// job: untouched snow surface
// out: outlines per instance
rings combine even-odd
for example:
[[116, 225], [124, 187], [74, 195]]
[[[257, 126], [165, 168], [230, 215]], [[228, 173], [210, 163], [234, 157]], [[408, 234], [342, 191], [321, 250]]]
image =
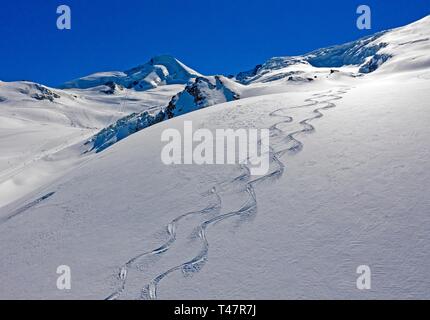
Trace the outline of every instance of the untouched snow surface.
[[[384, 33], [376, 41], [387, 42], [376, 54], [391, 55], [372, 72], [364, 75], [358, 71], [363, 66], [316, 67], [306, 61], [268, 68], [262, 77], [234, 87], [241, 99], [222, 103], [163, 121], [129, 136], [99, 153], [81, 153], [84, 141], [117, 113], [108, 111], [123, 94], [116, 86], [113, 94], [100, 93], [100, 87], [84, 90], [90, 97], [79, 96], [80, 89], [57, 91], [60, 98], [46, 99], [36, 105], [53, 112], [42, 139], [49, 136], [60, 127], [75, 140], [69, 142], [63, 152], [41, 163], [56, 176], [21, 193], [18, 180], [13, 180], [18, 190], [3, 198], [0, 208], [0, 298], [111, 299], [237, 299], [430, 298], [430, 214], [429, 188], [430, 88], [429, 42], [430, 21], [428, 17], [409, 26]], [[271, 160], [270, 172], [264, 177], [252, 177], [243, 165], [164, 165], [161, 161], [161, 133], [168, 128], [183, 130], [184, 121], [193, 120], [193, 128], [270, 128]], [[52, 114], [34, 111], [33, 98], [27, 108], [18, 108], [15, 115], [10, 90], [3, 89], [2, 130], [16, 130], [12, 136], [42, 126], [40, 118], [33, 124], [31, 119]], [[372, 271], [372, 290], [360, 291], [356, 287], [358, 265], [369, 265]], [[61, 265], [71, 266], [72, 290], [58, 291], [56, 268]], [[9, 152], [10, 162], [23, 151], [2, 133], [1, 148]], [[158, 91], [171, 86], [157, 87], [153, 93], [162, 95], [153, 111], [157, 111], [182, 89], [183, 85], [168, 97]], [[64, 99], [76, 100], [76, 110], [58, 111]], [[85, 122], [80, 115], [72, 126], [65, 115], [79, 115], [85, 111], [91, 121]], [[57, 167], [62, 159], [76, 161], [64, 171]], [[132, 104], [127, 113], [149, 111]], [[58, 135], [58, 141], [48, 140], [57, 148], [66, 139]], [[0, 83], [0, 88], [26, 85]], [[3, 181], [2, 195], [10, 189]], [[151, 93], [131, 90], [132, 95]], [[2, 162], [4, 170], [15, 168]], [[31, 186], [25, 176], [21, 180]]]

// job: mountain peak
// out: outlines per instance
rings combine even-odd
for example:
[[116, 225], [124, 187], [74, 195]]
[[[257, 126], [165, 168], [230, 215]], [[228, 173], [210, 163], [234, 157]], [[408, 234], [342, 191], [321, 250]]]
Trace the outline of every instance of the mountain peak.
[[147, 62], [131, 69], [123, 71], [99, 72], [80, 78], [65, 83], [62, 88], [68, 89], [72, 88], [85, 89], [112, 83], [131, 89], [142, 91], [154, 88], [161, 85], [172, 84], [185, 84], [191, 79], [201, 76], [201, 74], [190, 68], [174, 57], [170, 55], [160, 55], [152, 58]]
[[172, 55], [166, 54], [164, 55], [158, 55], [151, 58], [148, 63], [152, 64], [153, 65], [160, 65], [158, 64], [164, 65], [168, 65], [174, 63], [182, 63]]

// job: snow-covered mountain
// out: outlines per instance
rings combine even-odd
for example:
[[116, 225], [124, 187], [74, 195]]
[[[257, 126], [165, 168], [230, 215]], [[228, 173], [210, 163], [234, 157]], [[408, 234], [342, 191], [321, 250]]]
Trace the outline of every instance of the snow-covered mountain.
[[[145, 112], [128, 116], [92, 137], [87, 144], [91, 145], [93, 150], [101, 151], [124, 138], [149, 126], [171, 118], [217, 104], [236, 100], [243, 96], [262, 94], [252, 84], [276, 82], [282, 81], [293, 84], [308, 83], [336, 77], [358, 77], [375, 71], [387, 62], [386, 68], [393, 66], [397, 67], [399, 56], [404, 69], [409, 64], [419, 64], [425, 67], [430, 63], [428, 57], [417, 55], [423, 50], [427, 50], [428, 43], [425, 38], [421, 38], [420, 30], [426, 27], [426, 18], [422, 20], [403, 28], [383, 32], [344, 44], [316, 50], [302, 56], [288, 57], [274, 57], [248, 71], [239, 73], [233, 80], [222, 76], [206, 77], [201, 75], [190, 80], [184, 90], [173, 97], [166, 108], [155, 114]], [[412, 50], [416, 52], [412, 54], [417, 56], [420, 62], [409, 59], [402, 58], [406, 50]], [[271, 88], [263, 88], [264, 92]], [[408, 44], [414, 44], [410, 46], [403, 47]], [[178, 61], [173, 58], [168, 59]]]
[[0, 207], [18, 199], [24, 195], [62, 175], [69, 169], [74, 167], [84, 159], [78, 156], [85, 151], [84, 143], [99, 131], [120, 119], [132, 113], [149, 112], [157, 112], [167, 105], [172, 97], [184, 88], [184, 85], [168, 85], [145, 91], [137, 91], [116, 86], [103, 85], [87, 89], [73, 89], [63, 90], [51, 88], [33, 82], [0, 82], [0, 148], [1, 152], [0, 161]]
[[96, 134], [84, 144], [91, 147], [86, 151], [94, 151], [99, 152], [124, 139], [130, 135], [165, 120], [210, 106], [239, 99], [239, 93], [241, 85], [221, 76], [207, 77], [200, 76], [187, 84], [184, 90], [174, 96], [166, 107], [156, 112], [150, 112], [146, 111], [139, 113], [134, 113], [118, 120], [114, 123]]
[[[201, 75], [171, 57], [162, 56], [126, 72], [100, 73], [69, 82], [61, 90], [29, 82], [0, 82], [0, 241], [0, 298], [181, 299], [222, 298], [264, 299], [343, 298], [429, 298], [430, 205], [427, 194], [430, 187], [429, 166], [430, 108], [430, 20], [430, 15], [414, 23], [342, 45], [316, 50], [302, 56], [273, 58], [233, 78]], [[193, 126], [213, 131], [220, 128], [266, 128], [270, 130], [270, 171], [256, 180], [244, 165], [164, 165], [160, 158], [163, 145], [159, 137], [165, 129], [177, 128], [182, 133], [184, 121], [192, 121]], [[56, 267], [67, 264], [72, 270], [72, 291], [56, 290]], [[357, 268], [366, 264], [372, 269], [372, 291], [356, 290]]]
[[240, 98], [239, 90], [240, 85], [225, 77], [219, 76], [213, 77], [198, 77], [181, 92], [176, 95], [170, 102], [166, 109], [167, 118], [171, 118], [217, 104], [237, 100]]
[[384, 70], [388, 70], [400, 68], [408, 70], [412, 67], [425, 67], [429, 66], [429, 57], [426, 55], [421, 55], [418, 53], [428, 50], [427, 30], [429, 17], [423, 19], [404, 27], [378, 33], [374, 35], [365, 37], [361, 39], [344, 44], [316, 50], [302, 56], [284, 57], [275, 57], [262, 64], [256, 66], [251, 70], [239, 73], [235, 78], [240, 82], [244, 84], [248, 84], [256, 82], [265, 82], [282, 79], [293, 80], [296, 75], [300, 74], [303, 66], [310, 66], [318, 68], [338, 68], [347, 66], [351, 66], [357, 73], [365, 74], [373, 72], [382, 66]]
[[101, 85], [105, 85], [111, 83], [123, 86], [129, 89], [134, 89], [140, 91], [146, 90], [157, 87], [161, 85], [172, 84], [185, 84], [191, 79], [201, 76], [199, 73], [188, 67], [174, 57], [165, 55], [154, 57], [144, 64], [123, 72], [119, 71], [105, 72], [97, 73], [65, 83], [62, 88], [75, 88], [86, 89]]

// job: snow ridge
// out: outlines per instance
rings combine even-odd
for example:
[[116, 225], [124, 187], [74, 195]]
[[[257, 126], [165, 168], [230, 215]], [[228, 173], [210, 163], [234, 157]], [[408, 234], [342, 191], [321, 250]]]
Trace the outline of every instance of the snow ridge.
[[[369, 73], [374, 71], [384, 62], [391, 57], [388, 55], [384, 55], [384, 58], [376, 57], [377, 52], [386, 47], [387, 43], [381, 42], [377, 43], [375, 42], [388, 31], [384, 31], [371, 36], [365, 37], [361, 39], [344, 44], [329, 47], [316, 50], [302, 56], [284, 57], [275, 57], [270, 59], [262, 65], [258, 65], [251, 70], [239, 73], [235, 78], [239, 82], [246, 85], [257, 81], [264, 76], [274, 71], [297, 65], [310, 65], [319, 68], [335, 68], [350, 65], [356, 65], [361, 66], [360, 73]], [[368, 60], [374, 58], [379, 62], [368, 62]], [[287, 73], [284, 77], [290, 76]], [[273, 80], [278, 80], [279, 77]]]
[[117, 84], [129, 89], [134, 89], [138, 91], [143, 91], [167, 84], [184, 84], [196, 77], [201, 76], [199, 73], [188, 67], [174, 57], [167, 55], [162, 55], [151, 58], [147, 63], [122, 72], [118, 71], [108, 72], [102, 72], [89, 75], [85, 77], [70, 81], [60, 87], [64, 89], [69, 89], [73, 88], [84, 89], [90, 88], [111, 83]]

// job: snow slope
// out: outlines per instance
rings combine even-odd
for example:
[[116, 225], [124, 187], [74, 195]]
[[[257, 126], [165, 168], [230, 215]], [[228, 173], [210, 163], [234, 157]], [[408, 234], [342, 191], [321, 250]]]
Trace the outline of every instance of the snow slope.
[[[306, 60], [269, 67], [263, 76], [248, 81], [246, 86], [233, 84], [241, 99], [221, 103], [154, 124], [97, 153], [85, 154], [75, 170], [69, 170], [50, 183], [0, 208], [0, 284], [0, 298], [111, 299], [198, 299], [205, 298], [242, 299], [429, 298], [430, 202], [427, 194], [429, 189], [430, 85], [429, 44], [430, 32], [430, 17], [410, 25], [384, 33], [373, 40], [388, 43], [354, 66], [315, 66]], [[184, 121], [193, 120], [193, 128], [270, 128], [271, 168], [265, 177], [251, 177], [246, 167], [237, 165], [186, 165], [166, 166], [161, 161], [161, 133], [168, 128], [183, 130]], [[355, 270], [360, 265], [370, 265], [372, 272], [372, 290], [357, 291]], [[72, 269], [72, 291], [56, 290], [56, 267], [65, 264]], [[359, 70], [379, 54], [391, 55], [371, 73], [364, 74]]]
[[133, 112], [158, 112], [162, 106], [166, 105], [172, 96], [183, 89], [184, 85], [169, 85], [143, 92], [116, 87], [114, 91], [110, 94], [111, 88], [107, 86], [99, 86], [85, 90], [76, 89], [72, 90], [62, 90], [49, 88], [35, 83], [27, 82], [0, 82], [0, 154], [0, 207], [7, 204], [62, 175], [64, 171], [75, 166], [84, 159], [80, 157], [82, 144], [101, 129], [121, 118]]
[[[0, 117], [4, 129], [1, 129], [0, 146], [4, 151], [0, 159], [0, 207], [17, 200], [33, 190], [51, 182], [72, 168], [91, 157], [88, 151], [101, 151], [113, 144], [146, 127], [174, 116], [223, 102], [240, 98], [234, 90], [241, 85], [222, 76], [205, 77], [185, 65], [171, 56], [156, 56], [147, 63], [125, 72], [123, 78], [118, 72], [110, 73], [99, 73], [69, 82], [60, 89], [53, 89], [36, 83], [22, 82], [0, 83], [0, 102], [2, 106]], [[19, 134], [18, 141], [9, 139]]]

